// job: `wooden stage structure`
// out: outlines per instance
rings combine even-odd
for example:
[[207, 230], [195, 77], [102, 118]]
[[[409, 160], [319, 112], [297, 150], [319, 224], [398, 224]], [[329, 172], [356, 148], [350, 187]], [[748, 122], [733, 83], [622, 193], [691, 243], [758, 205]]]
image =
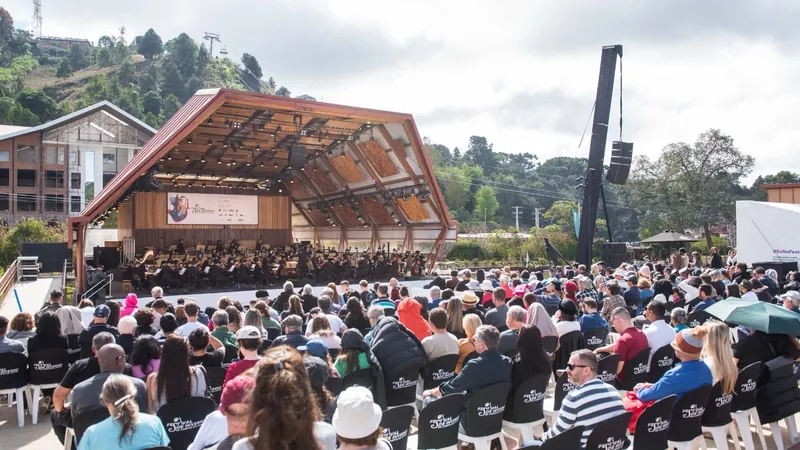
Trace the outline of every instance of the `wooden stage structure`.
[[[265, 244], [278, 245], [308, 240], [343, 249], [353, 246], [374, 249], [387, 243], [405, 250], [422, 249], [432, 254], [427, 267], [432, 269], [444, 242], [457, 239], [457, 223], [451, 219], [413, 118], [409, 114], [389, 112], [226, 89], [203, 89], [190, 98], [86, 207], [78, 217], [69, 218], [70, 246], [84, 248], [87, 228], [105, 219], [111, 211], [117, 211], [119, 237], [134, 237], [138, 251], [148, 246], [166, 250], [173, 241], [182, 238], [191, 246], [196, 242], [264, 239]], [[167, 224], [168, 192], [258, 196], [258, 225], [201, 225]], [[85, 264], [82, 257], [77, 258], [78, 290], [86, 289]]]

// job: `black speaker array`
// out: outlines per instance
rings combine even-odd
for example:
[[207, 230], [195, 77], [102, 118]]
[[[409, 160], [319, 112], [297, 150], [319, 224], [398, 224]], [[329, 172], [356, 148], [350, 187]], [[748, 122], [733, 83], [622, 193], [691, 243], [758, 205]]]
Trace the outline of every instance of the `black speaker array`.
[[306, 162], [307, 147], [300, 145], [292, 145], [289, 150], [288, 168], [296, 169], [300, 169], [304, 167]]
[[627, 248], [626, 243], [607, 242], [602, 244], [601, 253], [601, 259], [610, 267], [617, 267], [622, 263], [627, 261]]
[[612, 155], [610, 165], [606, 175], [607, 181], [612, 184], [622, 185], [626, 184], [629, 174], [631, 166], [633, 149], [633, 143], [618, 141], [612, 142]]

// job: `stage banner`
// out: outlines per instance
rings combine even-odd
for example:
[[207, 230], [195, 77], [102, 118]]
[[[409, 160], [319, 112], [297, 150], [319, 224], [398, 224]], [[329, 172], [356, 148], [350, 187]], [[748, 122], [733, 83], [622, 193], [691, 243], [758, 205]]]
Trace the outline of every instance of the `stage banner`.
[[167, 225], [258, 225], [258, 196], [181, 193], [167, 193]]

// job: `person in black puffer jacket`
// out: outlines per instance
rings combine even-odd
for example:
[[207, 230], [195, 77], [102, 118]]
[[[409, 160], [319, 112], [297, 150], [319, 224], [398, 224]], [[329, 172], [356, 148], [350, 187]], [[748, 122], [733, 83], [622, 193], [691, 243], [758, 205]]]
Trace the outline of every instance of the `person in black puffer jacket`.
[[385, 410], [387, 406], [386, 403], [384, 373], [380, 361], [366, 343], [360, 331], [356, 329], [349, 329], [342, 334], [341, 345], [343, 349], [350, 348], [357, 348], [361, 351], [365, 352], [372, 370], [373, 378], [374, 382], [372, 387], [373, 401]]
[[769, 361], [762, 366], [756, 398], [756, 408], [760, 419], [763, 424], [773, 423], [800, 412], [800, 393], [794, 373], [794, 361], [782, 355]]
[[421, 372], [426, 367], [428, 360], [425, 352], [419, 339], [394, 317], [383, 317], [372, 329], [371, 351], [380, 363], [386, 379], [389, 380], [401, 375], [415, 368]]

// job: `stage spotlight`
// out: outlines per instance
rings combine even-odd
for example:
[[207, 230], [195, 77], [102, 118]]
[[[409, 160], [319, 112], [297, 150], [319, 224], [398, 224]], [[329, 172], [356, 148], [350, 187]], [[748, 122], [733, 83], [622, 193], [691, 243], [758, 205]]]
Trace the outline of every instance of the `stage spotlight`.
[[412, 193], [409, 191], [405, 191], [402, 197], [404, 199], [402, 200], [408, 201], [412, 197]]
[[201, 163], [206, 163], [206, 161], [205, 157], [202, 157], [201, 159]]
[[260, 152], [261, 150], [260, 144], [257, 143], [255, 149]]
[[207, 125], [213, 125], [213, 118], [209, 117], [207, 120]]
[[210, 137], [207, 141], [207, 145], [210, 146], [214, 143], [213, 142], [211, 138]]
[[169, 156], [168, 155], [167, 160], [172, 160], [172, 158], [173, 157]]
[[423, 200], [431, 195], [431, 192], [427, 189], [425, 189], [417, 194], [417, 198], [421, 200]]
[[250, 161], [247, 161], [246, 164], [246, 166], [251, 166], [251, 165]]
[[276, 128], [276, 129], [275, 133], [277, 134], [282, 132], [282, 129], [280, 125]]
[[184, 162], [190, 162], [190, 158], [187, 156], [189, 155], [187, 155], [184, 160], [186, 161]]
[[218, 157], [217, 162], [218, 165], [222, 164], [221, 158], [220, 160]]
[[245, 147], [243, 141], [241, 141], [239, 145], [240, 150], [241, 149], [244, 149]]
[[260, 163], [260, 167], [264, 167], [266, 165], [263, 163], [264, 162]]
[[229, 119], [226, 118], [224, 122], [224, 125], [229, 128], [233, 125], [232, 124]]
[[331, 157], [333, 156], [333, 152], [332, 150], [328, 150], [328, 156]]
[[235, 160], [230, 163], [235, 166], [236, 165], [236, 161]]
[[193, 142], [193, 139], [190, 135], [187, 139], [187, 143], [190, 144], [194, 143]]

